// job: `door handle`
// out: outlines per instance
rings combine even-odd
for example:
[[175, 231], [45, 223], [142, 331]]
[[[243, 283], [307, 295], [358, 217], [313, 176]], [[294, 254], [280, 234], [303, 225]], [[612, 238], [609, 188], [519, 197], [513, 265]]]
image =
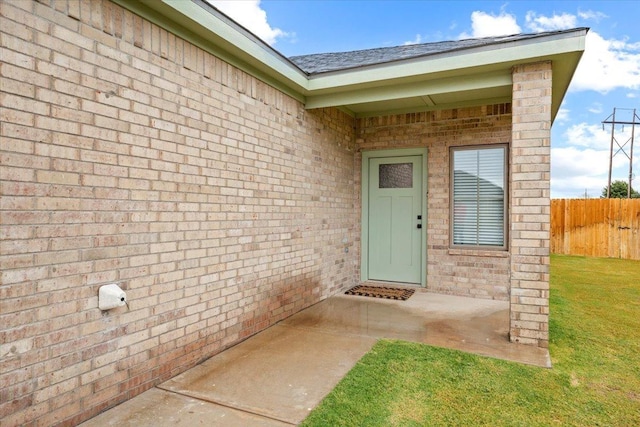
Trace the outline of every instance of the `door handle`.
[[417, 228], [420, 229], [422, 228], [422, 224], [417, 224]]

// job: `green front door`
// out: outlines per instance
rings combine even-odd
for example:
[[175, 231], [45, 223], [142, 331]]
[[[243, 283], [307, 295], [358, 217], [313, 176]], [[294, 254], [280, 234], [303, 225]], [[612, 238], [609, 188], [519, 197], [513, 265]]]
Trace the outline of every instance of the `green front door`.
[[426, 218], [423, 214], [422, 187], [422, 155], [412, 156], [373, 158], [368, 158], [368, 202], [368, 279], [375, 280], [411, 283], [421, 283], [422, 263], [422, 227], [426, 225]]

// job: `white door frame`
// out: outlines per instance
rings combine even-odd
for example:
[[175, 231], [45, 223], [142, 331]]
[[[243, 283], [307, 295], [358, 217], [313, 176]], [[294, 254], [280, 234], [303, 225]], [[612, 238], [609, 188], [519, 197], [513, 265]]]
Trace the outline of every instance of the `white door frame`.
[[428, 223], [427, 200], [427, 148], [409, 148], [407, 149], [373, 150], [362, 152], [361, 187], [362, 213], [361, 218], [361, 279], [362, 282], [369, 280], [368, 273], [368, 265], [369, 255], [368, 251], [369, 203], [369, 160], [372, 158], [382, 158], [412, 156], [422, 155], [422, 167], [423, 171], [422, 176], [422, 211], [421, 248], [421, 286], [426, 287], [427, 281], [427, 233]]

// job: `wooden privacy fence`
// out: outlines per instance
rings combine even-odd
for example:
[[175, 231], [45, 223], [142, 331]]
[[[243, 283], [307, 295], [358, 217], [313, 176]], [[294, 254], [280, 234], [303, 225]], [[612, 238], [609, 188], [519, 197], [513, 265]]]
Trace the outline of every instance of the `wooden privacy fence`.
[[640, 199], [559, 199], [551, 201], [551, 253], [630, 259], [640, 260]]

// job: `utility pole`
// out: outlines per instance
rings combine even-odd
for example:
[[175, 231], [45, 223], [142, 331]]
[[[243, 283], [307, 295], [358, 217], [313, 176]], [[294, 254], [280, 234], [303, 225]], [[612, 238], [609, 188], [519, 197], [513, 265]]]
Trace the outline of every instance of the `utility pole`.
[[633, 112], [633, 116], [631, 134], [630, 152], [629, 161], [630, 161], [629, 166], [629, 178], [628, 193], [627, 198], [631, 198], [632, 185], [633, 175], [633, 159], [634, 141], [635, 127], [637, 115], [636, 116], [636, 111], [634, 108]]
[[[613, 159], [618, 153], [622, 152], [629, 160], [629, 172], [628, 181], [627, 198], [631, 198], [631, 194], [633, 175], [633, 158], [635, 131], [635, 125], [640, 123], [640, 118], [635, 109], [618, 109], [614, 108], [612, 115], [602, 122], [604, 130], [604, 124], [611, 124], [611, 135], [610, 148], [609, 169], [607, 191], [607, 198], [609, 198], [611, 190], [612, 168]], [[631, 125], [631, 138], [621, 144], [616, 138], [615, 135], [616, 125]], [[616, 120], [616, 110], [632, 111], [632, 120]], [[618, 148], [614, 154], [614, 141]], [[629, 153], [627, 153], [626, 148], [627, 144], [629, 144]]]

